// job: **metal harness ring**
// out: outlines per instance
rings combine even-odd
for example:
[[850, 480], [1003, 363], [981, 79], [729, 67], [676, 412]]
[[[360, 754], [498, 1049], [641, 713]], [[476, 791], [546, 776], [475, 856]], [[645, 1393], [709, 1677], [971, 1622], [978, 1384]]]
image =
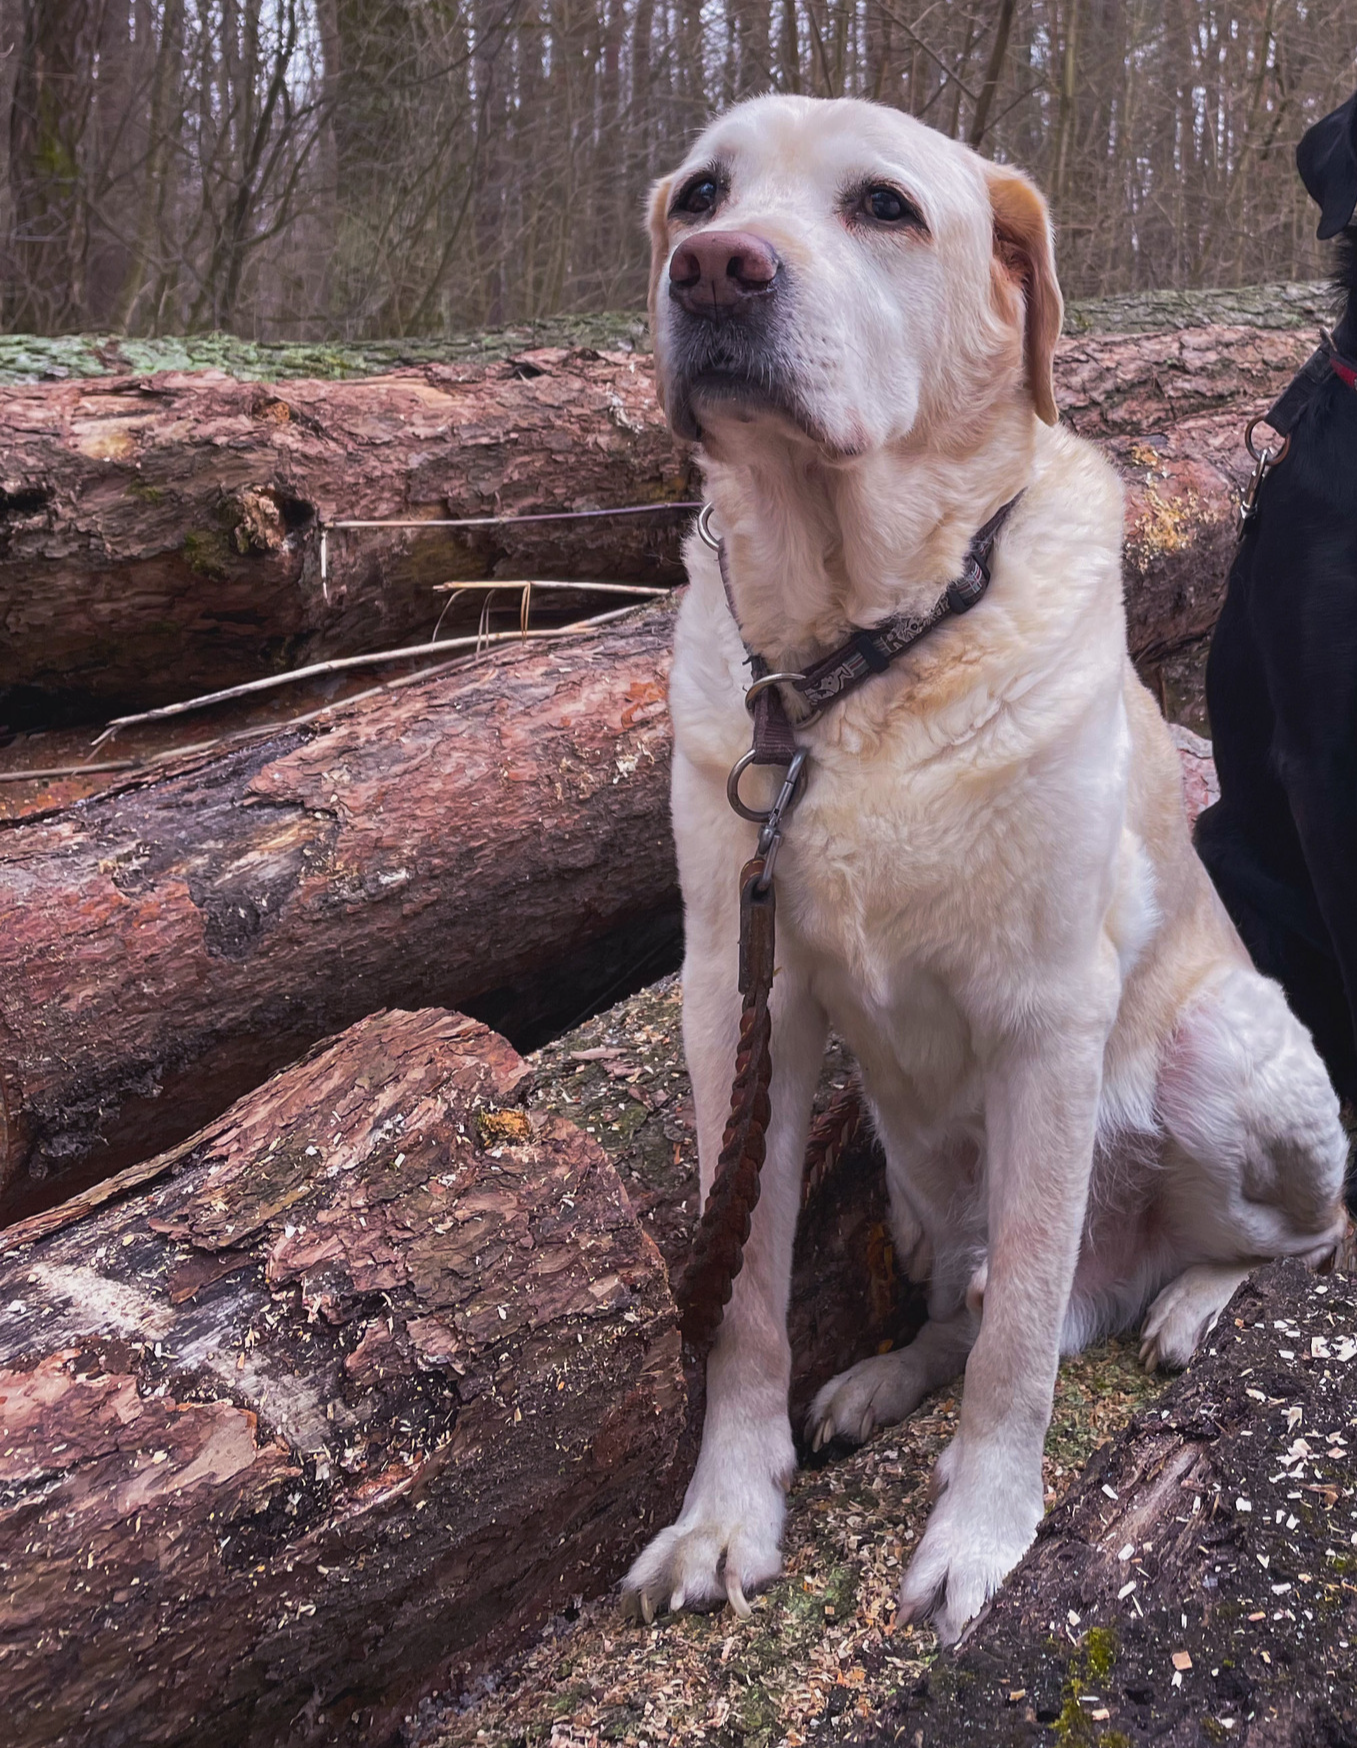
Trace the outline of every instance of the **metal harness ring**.
[[711, 526], [711, 518], [713, 507], [712, 502], [706, 502], [699, 513], [696, 525], [699, 536], [708, 547], [714, 551], [718, 551], [721, 544], [720, 540], [713, 532]]
[[1252, 459], [1266, 467], [1274, 466], [1282, 460], [1289, 451], [1290, 441], [1290, 433], [1284, 435], [1280, 446], [1275, 450], [1265, 445], [1261, 451], [1254, 447], [1253, 434], [1256, 427], [1267, 422], [1265, 415], [1260, 415], [1249, 422], [1245, 431], [1244, 440], [1247, 451]]
[[732, 766], [727, 781], [727, 798], [731, 807], [741, 818], [761, 826], [776, 825], [799, 797], [808, 749], [799, 747], [787, 769], [787, 774], [778, 797], [771, 808], [761, 810], [748, 807], [741, 799], [739, 789], [741, 777], [755, 759], [756, 749], [752, 748]]
[[[785, 682], [794, 683], [805, 680], [806, 676], [798, 672], [779, 672], [765, 675], [755, 680], [745, 691], [745, 708], [753, 716], [755, 700], [761, 692], [779, 683]], [[824, 712], [822, 706], [796, 719], [795, 727], [800, 728], [808, 727], [818, 721]]]
[[752, 716], [755, 700], [759, 693], [778, 683], [799, 681], [805, 678], [804, 674], [797, 672], [777, 672], [764, 675], [754, 681], [746, 690], [744, 700], [746, 709]]

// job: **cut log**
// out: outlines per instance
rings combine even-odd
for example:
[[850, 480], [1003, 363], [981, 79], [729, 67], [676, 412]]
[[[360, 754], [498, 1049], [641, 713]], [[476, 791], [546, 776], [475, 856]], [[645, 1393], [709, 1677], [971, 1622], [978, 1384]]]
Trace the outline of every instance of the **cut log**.
[[295, 730], [229, 754], [197, 758], [68, 809], [0, 831], [0, 1071], [4, 1208], [11, 1218], [51, 1193], [52, 1174], [73, 1172], [61, 1194], [178, 1141], [315, 1041], [383, 1005], [477, 1004], [485, 1017], [560, 1030], [589, 1008], [636, 954], [677, 940], [677, 887], [668, 815], [669, 731], [664, 699], [672, 616], [664, 603], [581, 640], [486, 656], [478, 665], [348, 708], [324, 729]]
[[330, 536], [327, 579], [321, 577], [318, 523], [346, 519], [482, 517], [684, 500], [693, 494], [689, 465], [655, 408], [649, 359], [555, 349], [492, 365], [433, 365], [357, 382], [299, 381], [271, 388], [209, 372], [33, 385], [0, 389], [0, 610], [11, 711], [79, 710], [158, 704], [328, 656], [422, 641], [431, 634], [445, 602], [431, 592], [434, 583], [501, 576], [677, 582], [677, 531], [689, 521], [672, 513], [465, 530], [382, 529]]
[[[318, 523], [342, 519], [435, 518], [581, 510], [686, 500], [698, 490], [691, 459], [673, 442], [653, 397], [653, 362], [645, 355], [545, 348], [492, 364], [431, 365], [355, 381], [241, 382], [210, 370], [0, 387], [0, 618], [6, 637], [2, 707], [13, 721], [97, 714], [169, 701], [309, 661], [420, 640], [431, 633], [443, 604], [430, 587], [443, 580], [543, 577], [675, 583], [686, 516], [663, 514], [461, 530], [375, 529], [330, 537], [328, 578], [321, 579]], [[1227, 409], [1235, 425], [1267, 404], [1313, 346], [1306, 330], [1216, 326], [1145, 335], [1073, 336], [1061, 341], [1055, 365], [1059, 401], [1076, 430], [1111, 442], [1123, 460], [1130, 442]], [[1154, 514], [1142, 539], [1166, 575], [1150, 579], [1147, 638], [1168, 636], [1159, 599], [1174, 577], [1203, 569], [1180, 513]], [[1195, 491], [1199, 523], [1227, 484], [1186, 443], [1159, 487], [1170, 506]]]
[[1233, 1741], [1287, 1748], [1357, 1740], [1357, 1600], [1352, 1445], [1357, 1417], [1357, 1292], [1350, 1276], [1315, 1277], [1295, 1262], [1269, 1266], [1243, 1286], [1185, 1375], [1094, 1460], [1079, 1485], [1042, 1524], [1036, 1544], [977, 1623], [957, 1657], [941, 1657], [880, 1728], [846, 1734], [850, 1741], [949, 1748], [960, 1743], [1033, 1744], [1052, 1742], [1190, 1745]]
[[10, 1219], [176, 1142], [312, 1043], [378, 1006], [456, 1002], [524, 1035], [566, 1028], [645, 962], [678, 958], [678, 895], [668, 816], [669, 729], [664, 704], [671, 613], [661, 606], [565, 647], [496, 654], [475, 668], [348, 708], [327, 727], [293, 731], [243, 751], [201, 758], [36, 820], [0, 827], [0, 907], [11, 921], [0, 935], [0, 1208]]
[[673, 1509], [684, 1400], [676, 1317], [661, 1260], [600, 1148], [571, 1123], [519, 1108], [525, 1066], [501, 1038], [457, 1014], [378, 1013], [253, 1093], [174, 1156], [139, 1169], [99, 1209], [55, 1211], [0, 1235], [0, 1291], [9, 1308], [0, 1331], [0, 1646], [7, 1748], [211, 1743], [217, 1748], [390, 1743], [419, 1695], [502, 1650], [577, 1594], [605, 1588], [655, 1521]]

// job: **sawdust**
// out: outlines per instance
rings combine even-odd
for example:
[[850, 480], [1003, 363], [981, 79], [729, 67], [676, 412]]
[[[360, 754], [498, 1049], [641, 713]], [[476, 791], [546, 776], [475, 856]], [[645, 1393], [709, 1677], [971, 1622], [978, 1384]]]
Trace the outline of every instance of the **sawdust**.
[[[624, 1625], [614, 1597], [582, 1603], [573, 1619], [556, 1618], [520, 1660], [448, 1708], [427, 1707], [413, 1732], [418, 1748], [601, 1748], [605, 1744], [644, 1748], [703, 1742], [735, 1748], [798, 1748], [831, 1722], [874, 1723], [899, 1691], [916, 1685], [936, 1655], [936, 1639], [927, 1628], [895, 1630], [895, 1601], [902, 1570], [926, 1523], [931, 1466], [957, 1426], [958, 1398], [951, 1394], [930, 1400], [903, 1424], [883, 1430], [860, 1451], [799, 1473], [790, 1496], [783, 1578], [754, 1603], [753, 1619], [742, 1624], [727, 1609], [715, 1615], [665, 1618], [649, 1629]], [[1048, 1506], [1063, 1496], [1092, 1452], [1121, 1429], [1161, 1384], [1137, 1369], [1132, 1343], [1107, 1342], [1063, 1366], [1045, 1464]]]

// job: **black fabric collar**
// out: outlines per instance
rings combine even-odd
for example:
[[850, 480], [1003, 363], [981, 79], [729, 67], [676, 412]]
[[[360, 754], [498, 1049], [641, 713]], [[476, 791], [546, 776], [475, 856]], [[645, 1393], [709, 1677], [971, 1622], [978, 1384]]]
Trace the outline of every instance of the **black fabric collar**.
[[[780, 683], [759, 688], [750, 707], [754, 719], [753, 764], [787, 766], [798, 748], [780, 686], [790, 687], [808, 708], [803, 724], [812, 721], [830, 704], [889, 667], [894, 660], [918, 642], [943, 619], [969, 611], [983, 596], [990, 584], [992, 552], [999, 534], [1024, 492], [1020, 492], [997, 511], [971, 538], [961, 572], [924, 614], [897, 614], [870, 628], [857, 629], [842, 645], [798, 674], [781, 676]], [[717, 543], [717, 556], [728, 605], [739, 630], [728, 570], [724, 540]], [[755, 682], [768, 678], [772, 671], [765, 658], [744, 645]]]
[[1264, 423], [1283, 436], [1289, 436], [1317, 391], [1330, 376], [1337, 376], [1349, 386], [1357, 386], [1357, 364], [1338, 353], [1330, 335], [1324, 333], [1321, 345], [1310, 357], [1283, 393], [1264, 416]]

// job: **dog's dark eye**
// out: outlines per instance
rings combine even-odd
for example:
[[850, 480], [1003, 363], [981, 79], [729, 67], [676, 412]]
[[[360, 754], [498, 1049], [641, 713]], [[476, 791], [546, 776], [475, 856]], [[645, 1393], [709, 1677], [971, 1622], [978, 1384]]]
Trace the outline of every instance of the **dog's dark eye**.
[[862, 211], [879, 222], [889, 224], [905, 222], [922, 225], [922, 218], [918, 211], [899, 191], [888, 185], [873, 185], [866, 190], [862, 200]]
[[710, 174], [704, 173], [694, 179], [684, 187], [674, 205], [674, 210], [692, 216], [700, 216], [713, 211], [719, 193], [717, 181]]

